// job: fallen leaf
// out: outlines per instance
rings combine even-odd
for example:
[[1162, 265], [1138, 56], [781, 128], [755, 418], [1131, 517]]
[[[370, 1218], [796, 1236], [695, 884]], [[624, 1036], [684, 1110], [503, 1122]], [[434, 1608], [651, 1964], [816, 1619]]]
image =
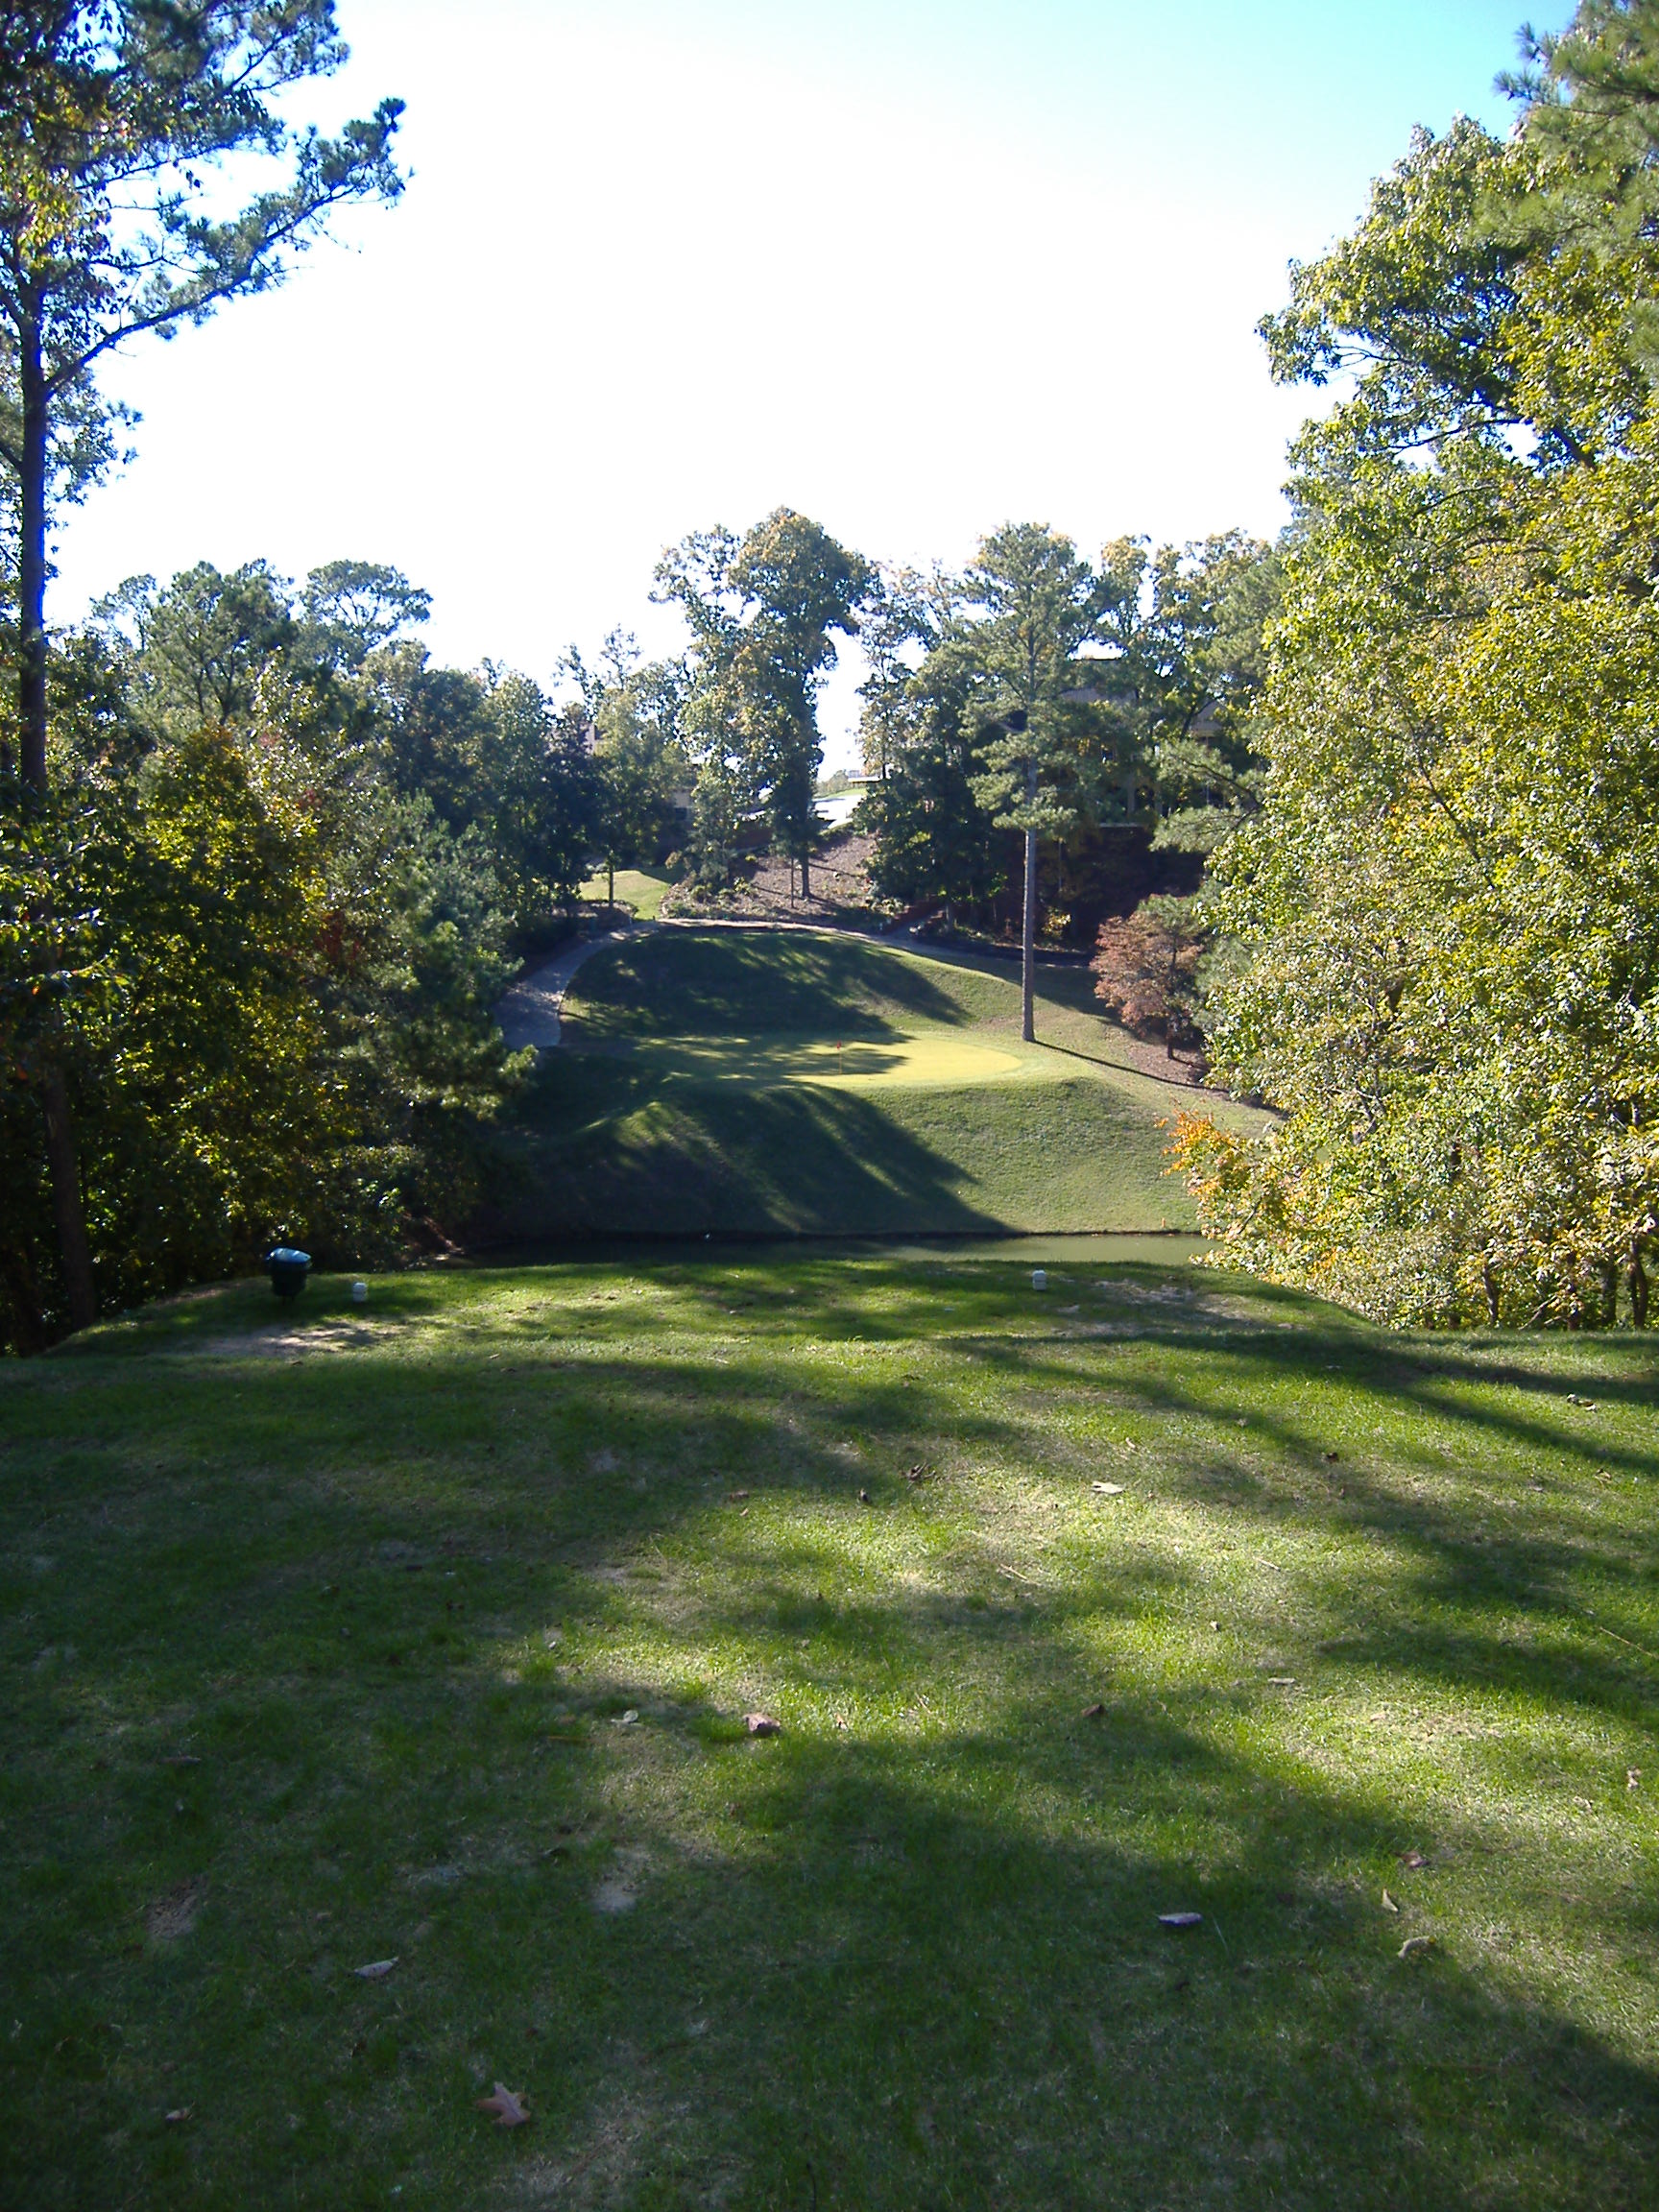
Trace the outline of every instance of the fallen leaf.
[[1094, 1719], [1102, 1718], [1105, 1712], [1104, 1704], [1100, 1702], [1094, 1702], [1085, 1708], [1082, 1715], [1085, 1719]]
[[1125, 1494], [1125, 1486], [1098, 1480], [1092, 1483], [1092, 1489], [1096, 1493], [1107, 1496], [1117, 1496]]
[[523, 2101], [522, 2093], [512, 2092], [497, 2080], [492, 2096], [479, 2098], [475, 2102], [478, 2109], [493, 2114], [497, 2126], [511, 2128], [528, 2123], [531, 2116]]
[[1408, 1868], [1413, 1869], [1422, 1867], [1428, 1863], [1427, 1860], [1421, 1852], [1414, 1850], [1400, 1854], [1400, 1863]]
[[1382, 1891], [1382, 1903], [1384, 1910], [1391, 1913], [1398, 1913], [1401, 1909], [1397, 1902], [1393, 1900], [1385, 1886]]
[[1196, 1911], [1188, 1911], [1158, 1914], [1160, 1924], [1169, 1929], [1182, 1930], [1195, 1927], [1201, 1924], [1203, 1915]]
[[774, 1718], [762, 1712], [751, 1712], [745, 1716], [745, 1726], [748, 1734], [753, 1737], [767, 1737], [781, 1735], [782, 1725]]
[[352, 1970], [355, 1977], [369, 1981], [376, 1981], [388, 1977], [398, 1962], [398, 1958], [392, 1958], [369, 1963]]
[[1434, 1938], [1427, 1936], [1415, 1936], [1406, 1939], [1401, 1946], [1398, 1955], [1402, 1960], [1433, 1947]]

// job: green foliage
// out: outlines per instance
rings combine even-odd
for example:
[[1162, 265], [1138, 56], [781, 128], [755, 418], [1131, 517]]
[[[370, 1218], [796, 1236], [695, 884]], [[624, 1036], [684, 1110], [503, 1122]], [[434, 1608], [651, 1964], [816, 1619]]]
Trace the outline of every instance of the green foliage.
[[[1345, 368], [1357, 383], [1298, 447], [1300, 514], [1266, 695], [1271, 773], [1264, 810], [1221, 854], [1216, 913], [1238, 941], [1238, 972], [1216, 991], [1210, 1040], [1219, 1078], [1281, 1109], [1282, 1126], [1255, 1145], [1189, 1131], [1184, 1149], [1208, 1224], [1231, 1255], [1278, 1279], [1316, 1285], [1394, 1321], [1603, 1323], [1647, 1313], [1647, 1262], [1659, 1214], [1659, 661], [1650, 580], [1659, 563], [1659, 421], [1623, 311], [1651, 286], [1655, 248], [1644, 237], [1622, 249], [1612, 221], [1594, 258], [1572, 228], [1539, 225], [1555, 171], [1534, 132], [1503, 146], [1463, 122], [1442, 141], [1419, 135], [1407, 159], [1377, 188], [1368, 221], [1323, 263], [1294, 273], [1292, 308], [1267, 327], [1280, 373], [1319, 378]], [[1529, 210], [1530, 235], [1495, 226], [1503, 210]]]
[[242, 1266], [273, 1240], [298, 1241], [325, 1262], [395, 1258], [413, 1234], [440, 1237], [463, 1221], [489, 1178], [489, 1123], [524, 1070], [506, 1054], [489, 1009], [512, 973], [511, 935], [564, 896], [586, 863], [590, 762], [581, 733], [555, 725], [536, 686], [493, 668], [475, 678], [428, 668], [419, 648], [391, 635], [425, 604], [396, 572], [350, 562], [315, 572], [299, 596], [261, 564], [226, 578], [204, 564], [162, 591], [145, 578], [124, 588], [55, 667], [54, 788], [0, 812], [0, 1162], [15, 1199], [0, 1227], [0, 1338], [32, 1349], [63, 1327], [66, 1293], [54, 1245], [42, 1108], [51, 1070], [61, 1070], [73, 1109], [97, 1295], [107, 1308]]
[[694, 534], [665, 553], [657, 571], [656, 597], [680, 606], [691, 633], [690, 685], [683, 725], [701, 761], [693, 828], [699, 873], [708, 881], [725, 880], [735, 846], [733, 813], [763, 805], [777, 841], [802, 867], [805, 889], [815, 829], [815, 795], [823, 750], [816, 721], [817, 691], [835, 658], [834, 634], [854, 635], [874, 573], [861, 557], [840, 546], [822, 527], [789, 509], [778, 509], [738, 541], [725, 529]]
[[1158, 847], [1209, 854], [1259, 805], [1262, 767], [1254, 722], [1265, 669], [1264, 635], [1281, 592], [1279, 554], [1232, 531], [1188, 548], [1116, 540], [1093, 570], [1066, 541], [1032, 526], [1011, 526], [987, 540], [976, 568], [960, 577], [890, 576], [862, 632], [872, 674], [863, 687], [865, 761], [880, 780], [864, 805], [877, 838], [871, 875], [884, 897], [983, 910], [1006, 883], [1007, 845], [997, 830], [1035, 822], [1044, 836], [1062, 839], [1068, 873], [1076, 866], [1089, 829], [1146, 821]]

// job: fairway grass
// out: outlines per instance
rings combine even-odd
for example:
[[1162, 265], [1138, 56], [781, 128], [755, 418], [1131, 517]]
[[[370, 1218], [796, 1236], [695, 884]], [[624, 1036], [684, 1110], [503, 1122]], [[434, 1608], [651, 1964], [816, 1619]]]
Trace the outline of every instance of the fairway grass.
[[[479, 1223], [477, 1241], [521, 1243], [606, 1234], [866, 1235], [1142, 1232], [1192, 1227], [1190, 1199], [1166, 1174], [1167, 1123], [1194, 1094], [1113, 1057], [1113, 1036], [1091, 1004], [1086, 973], [1044, 972], [1035, 1046], [1022, 1042], [1019, 982], [1002, 964], [959, 964], [908, 953], [845, 932], [676, 927], [604, 949], [582, 967], [564, 1004], [565, 1045], [547, 1057], [506, 1134], [512, 1171], [508, 1192]], [[1224, 1100], [1204, 1100], [1222, 1118], [1261, 1122]]]
[[[1, 1713], [0, 2202], [40, 2212], [642, 2207], [1295, 2208], [1295, 2212], [1646, 2212], [1659, 2157], [1659, 1956], [1655, 1356], [1641, 1338], [1391, 1338], [1311, 1302], [1184, 1268], [1050, 1265], [1046, 1294], [1014, 1262], [793, 1256], [415, 1275], [373, 1284], [366, 1315], [326, 1277], [289, 1311], [257, 1284], [202, 1293], [0, 1374]], [[473, 2103], [498, 2080], [528, 2099], [531, 2125], [502, 2131]]]
[[[637, 920], [656, 920], [663, 898], [676, 879], [665, 870], [653, 868], [617, 869], [614, 878], [614, 894], [616, 905], [630, 909]], [[607, 902], [612, 880], [602, 872], [587, 879], [580, 888], [579, 897], [587, 902]]]

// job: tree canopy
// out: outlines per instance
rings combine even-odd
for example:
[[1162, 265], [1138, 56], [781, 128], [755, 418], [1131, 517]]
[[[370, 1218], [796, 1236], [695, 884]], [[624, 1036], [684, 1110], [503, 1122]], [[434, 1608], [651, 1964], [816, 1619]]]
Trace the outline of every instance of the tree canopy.
[[1264, 326], [1278, 374], [1315, 382], [1346, 372], [1353, 384], [1299, 443], [1284, 611], [1273, 637], [1262, 724], [1269, 763], [1262, 808], [1218, 856], [1215, 914], [1239, 950], [1208, 1017], [1216, 1079], [1279, 1110], [1278, 1126], [1253, 1144], [1191, 1121], [1182, 1145], [1210, 1226], [1235, 1259], [1399, 1320], [1586, 1323], [1647, 1313], [1647, 1262], [1659, 1214], [1659, 639], [1650, 583], [1659, 564], [1659, 427], [1639, 313], [1653, 298], [1659, 250], [1623, 197], [1646, 163], [1638, 76], [1654, 51], [1654, 9], [1590, 7], [1565, 39], [1539, 45], [1548, 72], [1520, 132], [1506, 143], [1463, 121], [1439, 139], [1424, 133], [1374, 193], [1366, 222], [1321, 262], [1293, 271], [1290, 306]]

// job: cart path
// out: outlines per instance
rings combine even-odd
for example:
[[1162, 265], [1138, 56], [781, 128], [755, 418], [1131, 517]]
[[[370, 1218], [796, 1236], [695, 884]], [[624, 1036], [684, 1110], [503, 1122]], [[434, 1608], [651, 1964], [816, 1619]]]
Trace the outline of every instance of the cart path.
[[525, 972], [498, 1001], [493, 1011], [510, 1049], [550, 1050], [560, 1046], [562, 1031], [561, 1013], [565, 995], [575, 974], [589, 957], [629, 938], [651, 933], [654, 924], [633, 924], [565, 947], [551, 958]]

